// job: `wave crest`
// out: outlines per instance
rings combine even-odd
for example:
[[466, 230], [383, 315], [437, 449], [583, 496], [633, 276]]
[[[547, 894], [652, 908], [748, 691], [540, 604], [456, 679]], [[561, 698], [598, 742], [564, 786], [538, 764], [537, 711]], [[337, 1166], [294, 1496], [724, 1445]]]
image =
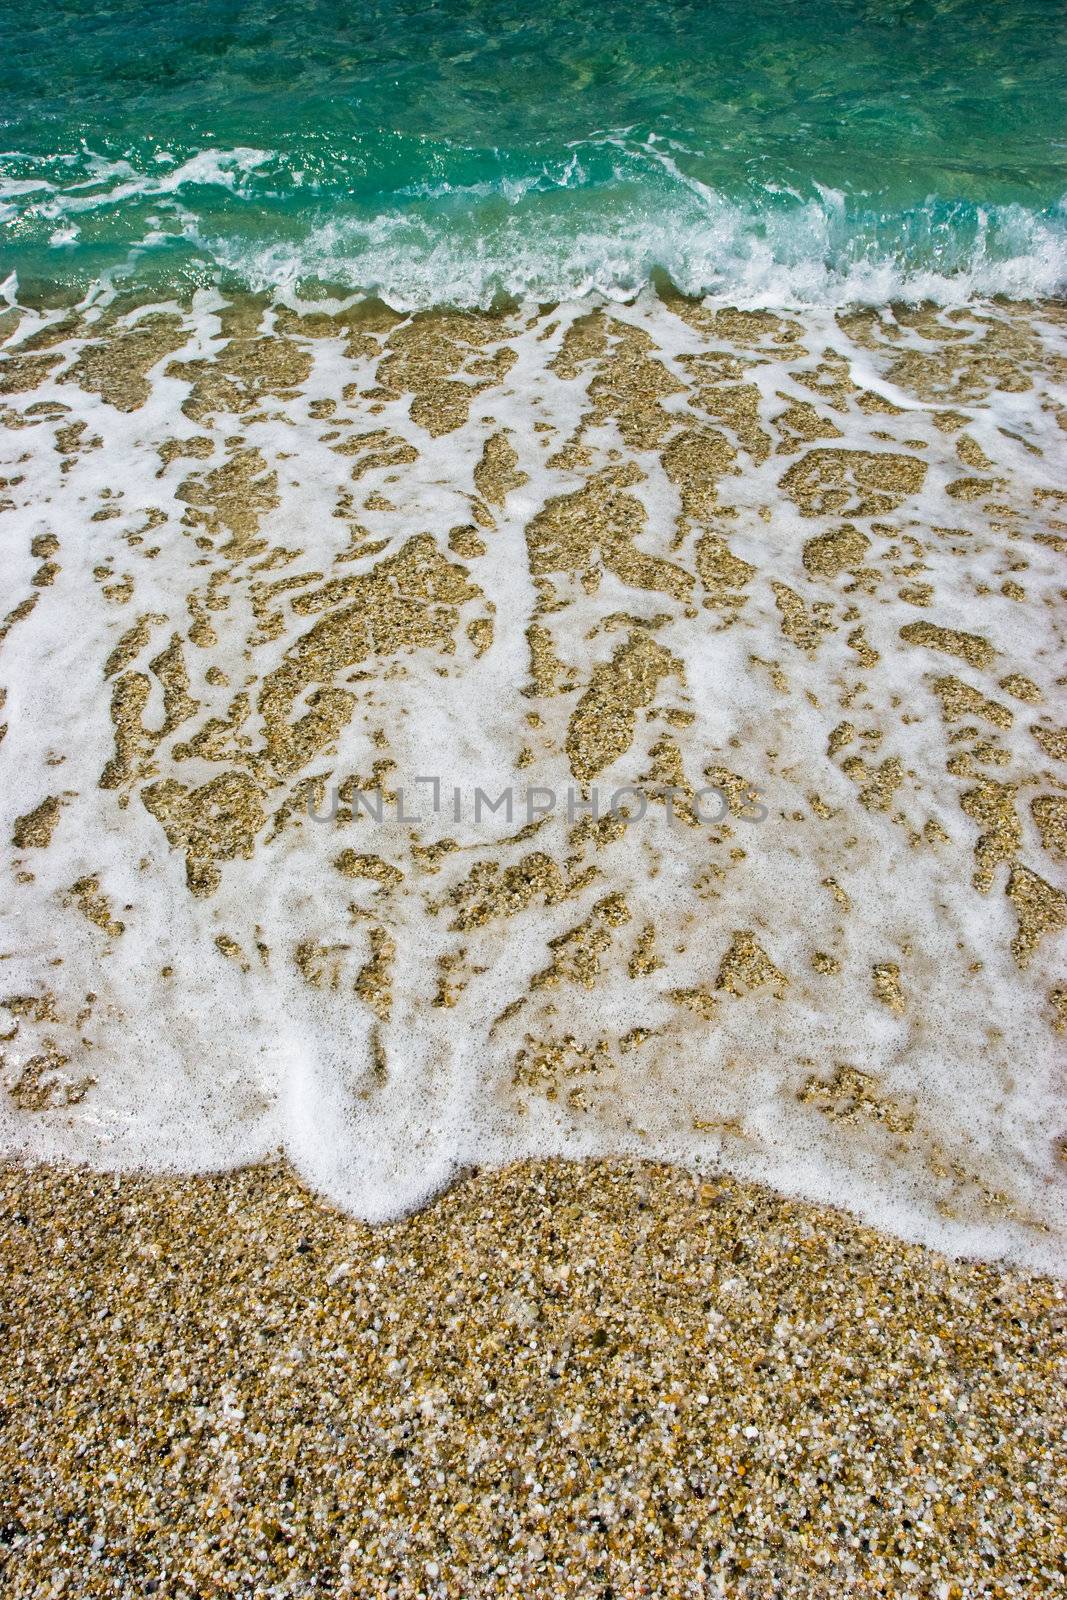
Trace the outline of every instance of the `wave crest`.
[[34, 159], [13, 153], [0, 159], [0, 218], [12, 225], [0, 275], [120, 282], [147, 277], [184, 284], [232, 281], [254, 290], [293, 288], [314, 279], [345, 290], [376, 294], [401, 310], [446, 303], [483, 308], [503, 298], [563, 301], [593, 294], [628, 300], [660, 274], [685, 293], [756, 306], [804, 306], [893, 300], [961, 302], [975, 295], [1038, 298], [1058, 294], [1067, 284], [1067, 197], [1045, 208], [1018, 203], [987, 205], [937, 194], [907, 205], [819, 185], [764, 182], [730, 194], [706, 180], [706, 163], [675, 143], [626, 131], [603, 133], [547, 154], [419, 147], [392, 135], [331, 150], [206, 149], [176, 154], [166, 149]]

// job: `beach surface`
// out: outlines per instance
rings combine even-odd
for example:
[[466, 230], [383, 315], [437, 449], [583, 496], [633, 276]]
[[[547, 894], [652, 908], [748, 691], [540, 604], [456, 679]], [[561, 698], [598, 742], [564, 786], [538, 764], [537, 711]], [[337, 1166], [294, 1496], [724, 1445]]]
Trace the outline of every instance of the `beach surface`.
[[211, 1178], [153, 1180], [10, 1168], [0, 1178], [5, 1353], [0, 1420], [3, 1584], [9, 1596], [226, 1595], [401, 1597], [759, 1597], [763, 1600], [1049, 1598], [1065, 1584], [1063, 1286], [894, 1242], [836, 1212], [787, 1201], [762, 1188], [641, 1163], [545, 1161], [468, 1177], [411, 1219], [372, 1228], [325, 1206], [278, 1165]]
[[521, 5], [515, 0], [153, 6], [9, 3], [0, 79], [0, 1105], [0, 1585], [13, 1596], [433, 1597], [1044, 1600], [1065, 1590], [1063, 1288], [1067, 1275], [1067, 227], [1062, 120], [1063, 5], [781, 0]]
[[1067, 251], [1061, 86], [1067, 15], [1057, 0], [889, 5], [862, 0], [617, 0], [615, 5], [184, 0], [183, 6], [7, 0], [0, 108], [0, 1587], [18, 1600], [151, 1597], [678, 1600], [1046, 1600], [1065, 1591], [1064, 1287], [1067, 1277]]
[[1048, 1597], [1063, 1585], [1064, 1082], [1067, 772], [1064, 684], [1064, 311], [1056, 301], [779, 312], [714, 307], [664, 291], [613, 303], [409, 315], [361, 298], [312, 304], [244, 294], [12, 308], [1, 325], [3, 547], [9, 597], [0, 632], [5, 890], [0, 916], [3, 1321], [0, 1556], [11, 1595], [716, 1596]]

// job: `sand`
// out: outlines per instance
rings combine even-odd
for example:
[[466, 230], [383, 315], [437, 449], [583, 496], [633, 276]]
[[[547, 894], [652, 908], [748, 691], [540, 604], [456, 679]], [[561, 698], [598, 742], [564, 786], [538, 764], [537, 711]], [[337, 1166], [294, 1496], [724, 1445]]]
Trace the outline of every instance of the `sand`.
[[322, 1204], [279, 1165], [214, 1177], [145, 1180], [13, 1167], [3, 1172], [0, 1244], [6, 1264], [0, 1463], [4, 1581], [10, 1596], [592, 1596], [926, 1597], [1053, 1596], [1064, 1584], [1064, 1290], [1052, 1282], [901, 1245], [844, 1217], [727, 1179], [704, 1183], [664, 1165], [550, 1161], [470, 1176], [406, 1221], [370, 1228]]

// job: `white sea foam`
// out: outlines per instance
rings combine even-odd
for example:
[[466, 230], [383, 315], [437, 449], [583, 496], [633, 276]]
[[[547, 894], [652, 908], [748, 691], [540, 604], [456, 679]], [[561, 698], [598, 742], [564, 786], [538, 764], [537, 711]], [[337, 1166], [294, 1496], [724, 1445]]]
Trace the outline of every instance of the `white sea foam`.
[[[429, 177], [375, 195], [369, 180], [349, 194], [342, 183], [308, 182], [299, 158], [252, 147], [208, 148], [180, 159], [165, 150], [136, 160], [83, 152], [76, 168], [80, 179], [59, 184], [34, 174], [18, 151], [0, 157], [0, 214], [66, 244], [70, 222], [87, 217], [117, 230], [113, 246], [126, 257], [108, 271], [116, 283], [150, 268], [155, 252], [179, 245], [199, 258], [185, 268], [209, 284], [225, 273], [255, 290], [288, 291], [312, 279], [379, 296], [402, 310], [446, 304], [485, 308], [504, 297], [548, 301], [599, 295], [621, 302], [632, 298], [657, 274], [666, 274], [685, 294], [716, 297], [722, 304], [799, 308], [902, 301], [961, 305], [974, 296], [1046, 297], [1067, 285], [1067, 200], [1039, 210], [1015, 203], [980, 207], [934, 195], [899, 212], [814, 181], [805, 191], [771, 181], [744, 196], [720, 191], [688, 170], [693, 158], [681, 142], [605, 130], [524, 167], [496, 152], [459, 152], [490, 170], [480, 179]], [[159, 207], [144, 235], [137, 237], [144, 202]]]
[[745, 307], [806, 307], [888, 303], [892, 299], [960, 306], [975, 296], [1042, 297], [1057, 293], [1067, 281], [1067, 211], [1047, 218], [1015, 205], [979, 215], [973, 233], [956, 243], [948, 226], [937, 250], [902, 242], [897, 249], [863, 245], [863, 233], [850, 234], [843, 216], [843, 197], [833, 192], [774, 214], [717, 195], [690, 180], [700, 202], [684, 210], [647, 200], [607, 217], [592, 211], [558, 218], [519, 211], [475, 236], [459, 225], [394, 209], [369, 219], [333, 218], [314, 226], [297, 241], [279, 239], [263, 244], [198, 229], [206, 262], [218, 263], [257, 290], [291, 289], [314, 277], [375, 293], [402, 310], [441, 304], [487, 307], [503, 295], [545, 301], [600, 295], [618, 301], [630, 300], [659, 271], [683, 292]]
[[102, 157], [89, 160], [90, 175], [81, 182], [67, 185], [62, 191], [52, 184], [28, 185], [6, 176], [0, 177], [0, 197], [20, 195], [39, 188], [47, 190], [52, 197], [32, 205], [31, 213], [48, 219], [69, 217], [126, 205], [133, 200], [174, 195], [186, 188], [213, 186], [235, 191], [245, 177], [270, 159], [270, 153], [249, 147], [238, 147], [230, 150], [206, 149], [161, 173], [138, 171], [128, 160], [106, 161]]
[[[588, 305], [540, 316], [533, 306], [500, 328], [518, 358], [506, 379], [475, 397], [470, 424], [434, 439], [408, 416], [408, 400], [375, 395], [373, 358], [345, 356], [341, 337], [313, 341], [314, 369], [297, 396], [265, 396], [253, 414], [187, 421], [189, 378], [156, 368], [144, 407], [124, 413], [56, 372], [19, 404], [28, 424], [2, 436], [10, 504], [0, 519], [9, 604], [35, 592], [31, 539], [54, 531], [60, 572], [0, 647], [0, 681], [7, 690], [0, 837], [50, 793], [62, 801], [52, 846], [14, 850], [0, 924], [0, 994], [56, 997], [39, 1019], [9, 1008], [3, 1072], [9, 1088], [52, 1043], [70, 1102], [29, 1110], [0, 1094], [0, 1135], [8, 1151], [120, 1167], [215, 1169], [285, 1150], [311, 1182], [364, 1217], [383, 1218], [420, 1203], [461, 1168], [536, 1154], [634, 1153], [752, 1176], [950, 1250], [1060, 1268], [1067, 1223], [1055, 1138], [1064, 1132], [1062, 1053], [1049, 1025], [1046, 995], [1063, 974], [1061, 941], [1046, 940], [1023, 973], [1009, 951], [1016, 926], [1001, 867], [989, 896], [971, 887], [976, 823], [963, 814], [929, 677], [953, 669], [1002, 701], [997, 673], [1025, 670], [1048, 697], [996, 735], [1025, 794], [1056, 791], [1028, 723], [1062, 716], [1062, 554], [1030, 537], [1048, 526], [1034, 491], [1054, 488], [1056, 384], [955, 402], [1000, 479], [1004, 531], [945, 489], [963, 472], [930, 404], [888, 375], [900, 349], [937, 349], [901, 322], [884, 348], [855, 345], [828, 312], [807, 314], [802, 357], [742, 351], [766, 427], [788, 401], [805, 401], [824, 350], [842, 357], [855, 384], [900, 406], [901, 417], [821, 406], [850, 447], [884, 451], [887, 427], [929, 464], [925, 482], [898, 514], [861, 517], [885, 571], [921, 557], [936, 607], [916, 610], [889, 585], [870, 603], [842, 577], [813, 587], [800, 558], [804, 542], [841, 518], [805, 519], [778, 485], [793, 456], [772, 455], [722, 482], [730, 550], [761, 574], [734, 627], [612, 575], [550, 618], [557, 650], [585, 684], [623, 637], [611, 615], [663, 616], [653, 635], [684, 664], [686, 682], [668, 678], [630, 750], [604, 773], [604, 789], [641, 780], [654, 738], [673, 728], [693, 780], [710, 760], [742, 773], [763, 792], [766, 820], [733, 819], [728, 851], [653, 808], [612, 850], [587, 856], [600, 875], [573, 898], [456, 933], [447, 895], [478, 861], [570, 852], [566, 819], [554, 817], [533, 840], [503, 846], [505, 819], [429, 818], [416, 830], [424, 843], [451, 833], [462, 845], [434, 871], [420, 868], [396, 814], [337, 827], [306, 819], [224, 867], [216, 894], [197, 900], [185, 888], [183, 859], [139, 798], [98, 787], [115, 745], [102, 662], [137, 616], [157, 618], [134, 665], [151, 685], [144, 726], [163, 723], [163, 685], [149, 664], [191, 621], [186, 596], [214, 570], [182, 520], [197, 492], [179, 485], [226, 462], [238, 434], [278, 476], [278, 505], [263, 512], [262, 538], [301, 553], [279, 575], [346, 577], [373, 564], [335, 565], [348, 536], [336, 499], [352, 478], [316, 403], [332, 399], [352, 433], [387, 429], [416, 446], [417, 462], [372, 468], [356, 485], [393, 505], [358, 513], [391, 554], [424, 528], [444, 551], [449, 528], [471, 521], [472, 474], [488, 434], [506, 429], [525, 473], [469, 570], [482, 595], [463, 607], [454, 657], [423, 649], [369, 665], [356, 718], [310, 772], [369, 773], [385, 729], [391, 785], [438, 773], [446, 790], [571, 783], [561, 737], [577, 695], [530, 700], [525, 632], [536, 604], [523, 531], [550, 497], [580, 488], [585, 471], [545, 464], [588, 408], [587, 381], [548, 370], [566, 328]], [[249, 582], [238, 574], [212, 618], [217, 644], [183, 649], [201, 711], [176, 740], [275, 668], [308, 619], [250, 646]], [[529, 987], [559, 939], [612, 890], [625, 895], [631, 919], [612, 939], [594, 986]], [[845, 614], [855, 601], [881, 664], [859, 672], [841, 624], [812, 659], [782, 637], [771, 577]], [[902, 821], [856, 806], [856, 784], [827, 753], [827, 730], [846, 715], [873, 734], [866, 759], [900, 758]], [[711, 988], [734, 931], [752, 929], [790, 984], [737, 997], [721, 989], [712, 1022], [669, 998], [674, 990]], [[553, 1099], [513, 1076], [528, 1035], [610, 1045], [611, 1066], [571, 1079]], [[708, 342], [660, 305], [645, 300], [611, 314], [644, 332], [679, 383]], [[992, 677], [899, 641], [900, 625], [924, 617], [989, 638], [999, 655]], [[691, 564], [690, 546], [672, 552], [678, 491], [650, 452], [639, 452], [648, 554]], [[844, 1062], [870, 1075], [881, 1111], [834, 1117], [797, 1095]], [[353, 988], [379, 924], [395, 942], [392, 1015], [380, 1025]], [[406, 873], [398, 894], [342, 878], [330, 864], [344, 846], [378, 855]], [[217, 298], [204, 292], [186, 319], [185, 361], [216, 350]], [[126, 931], [111, 937], [72, 905], [70, 887], [91, 874]], [[153, 758], [154, 775], [202, 785], [221, 769], [202, 757], [175, 762], [170, 741]], [[654, 925], [667, 968], [634, 981], [625, 957], [643, 926]], [[900, 965], [907, 1005], [900, 1015], [871, 996], [870, 971], [884, 960]], [[434, 1005], [439, 960], [459, 950], [463, 986], [452, 1006]], [[159, 444], [196, 433], [212, 453], [160, 468]], [[293, 956], [308, 941], [338, 980], [310, 986]], [[1056, 878], [1021, 802], [1022, 860]], [[462, 630], [494, 606], [494, 647], [477, 658]], [[611, 422], [588, 434], [595, 466], [610, 465], [621, 438]], [[58, 455], [56, 428], [87, 424], [75, 458]], [[812, 976], [814, 948], [833, 951], [841, 978]], [[1000, 592], [1015, 555], [1027, 603]], [[135, 590], [124, 604], [104, 593], [129, 571]], [[944, 829], [943, 844], [915, 844], [925, 819]], [[639, 1026], [653, 1036], [626, 1054], [616, 1043]], [[1046, 350], [1063, 352], [1063, 332], [1041, 323]], [[30, 401], [72, 408], [56, 418], [28, 413]], [[524, 1010], [492, 1031], [489, 1022], [525, 996]], [[932, 527], [957, 526], [965, 558]], [[847, 914], [824, 884], [832, 877], [848, 890]], [[682, 421], [693, 401], [678, 394], [665, 402]], [[812, 819], [814, 790], [837, 820]], [[535, 751], [532, 767], [513, 765], [523, 742]], [[774, 683], [773, 662], [788, 669], [788, 693]], [[721, 872], [697, 891], [702, 861]], [[839, 696], [861, 682], [851, 711]]]

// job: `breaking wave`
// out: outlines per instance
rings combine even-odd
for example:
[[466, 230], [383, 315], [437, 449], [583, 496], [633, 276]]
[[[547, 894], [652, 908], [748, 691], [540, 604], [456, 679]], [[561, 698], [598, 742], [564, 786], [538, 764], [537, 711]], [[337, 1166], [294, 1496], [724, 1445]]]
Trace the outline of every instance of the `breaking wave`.
[[927, 300], [951, 305], [974, 296], [1048, 297], [1067, 285], [1067, 195], [1054, 205], [988, 204], [935, 194], [908, 205], [819, 185], [750, 184], [744, 193], [726, 193], [700, 177], [701, 160], [671, 141], [625, 131], [602, 133], [547, 156], [462, 149], [440, 142], [422, 150], [396, 135], [325, 152], [310, 146], [281, 154], [248, 146], [177, 153], [167, 149], [38, 157], [9, 153], [0, 159], [0, 217], [9, 238], [0, 255], [9, 290], [59, 280], [81, 287], [146, 281], [178, 287], [223, 283], [256, 290], [297, 288], [312, 283], [376, 294], [400, 309], [447, 304], [482, 308], [502, 299], [571, 300], [593, 294], [627, 300], [661, 276], [683, 292], [754, 306], [805, 306]]

